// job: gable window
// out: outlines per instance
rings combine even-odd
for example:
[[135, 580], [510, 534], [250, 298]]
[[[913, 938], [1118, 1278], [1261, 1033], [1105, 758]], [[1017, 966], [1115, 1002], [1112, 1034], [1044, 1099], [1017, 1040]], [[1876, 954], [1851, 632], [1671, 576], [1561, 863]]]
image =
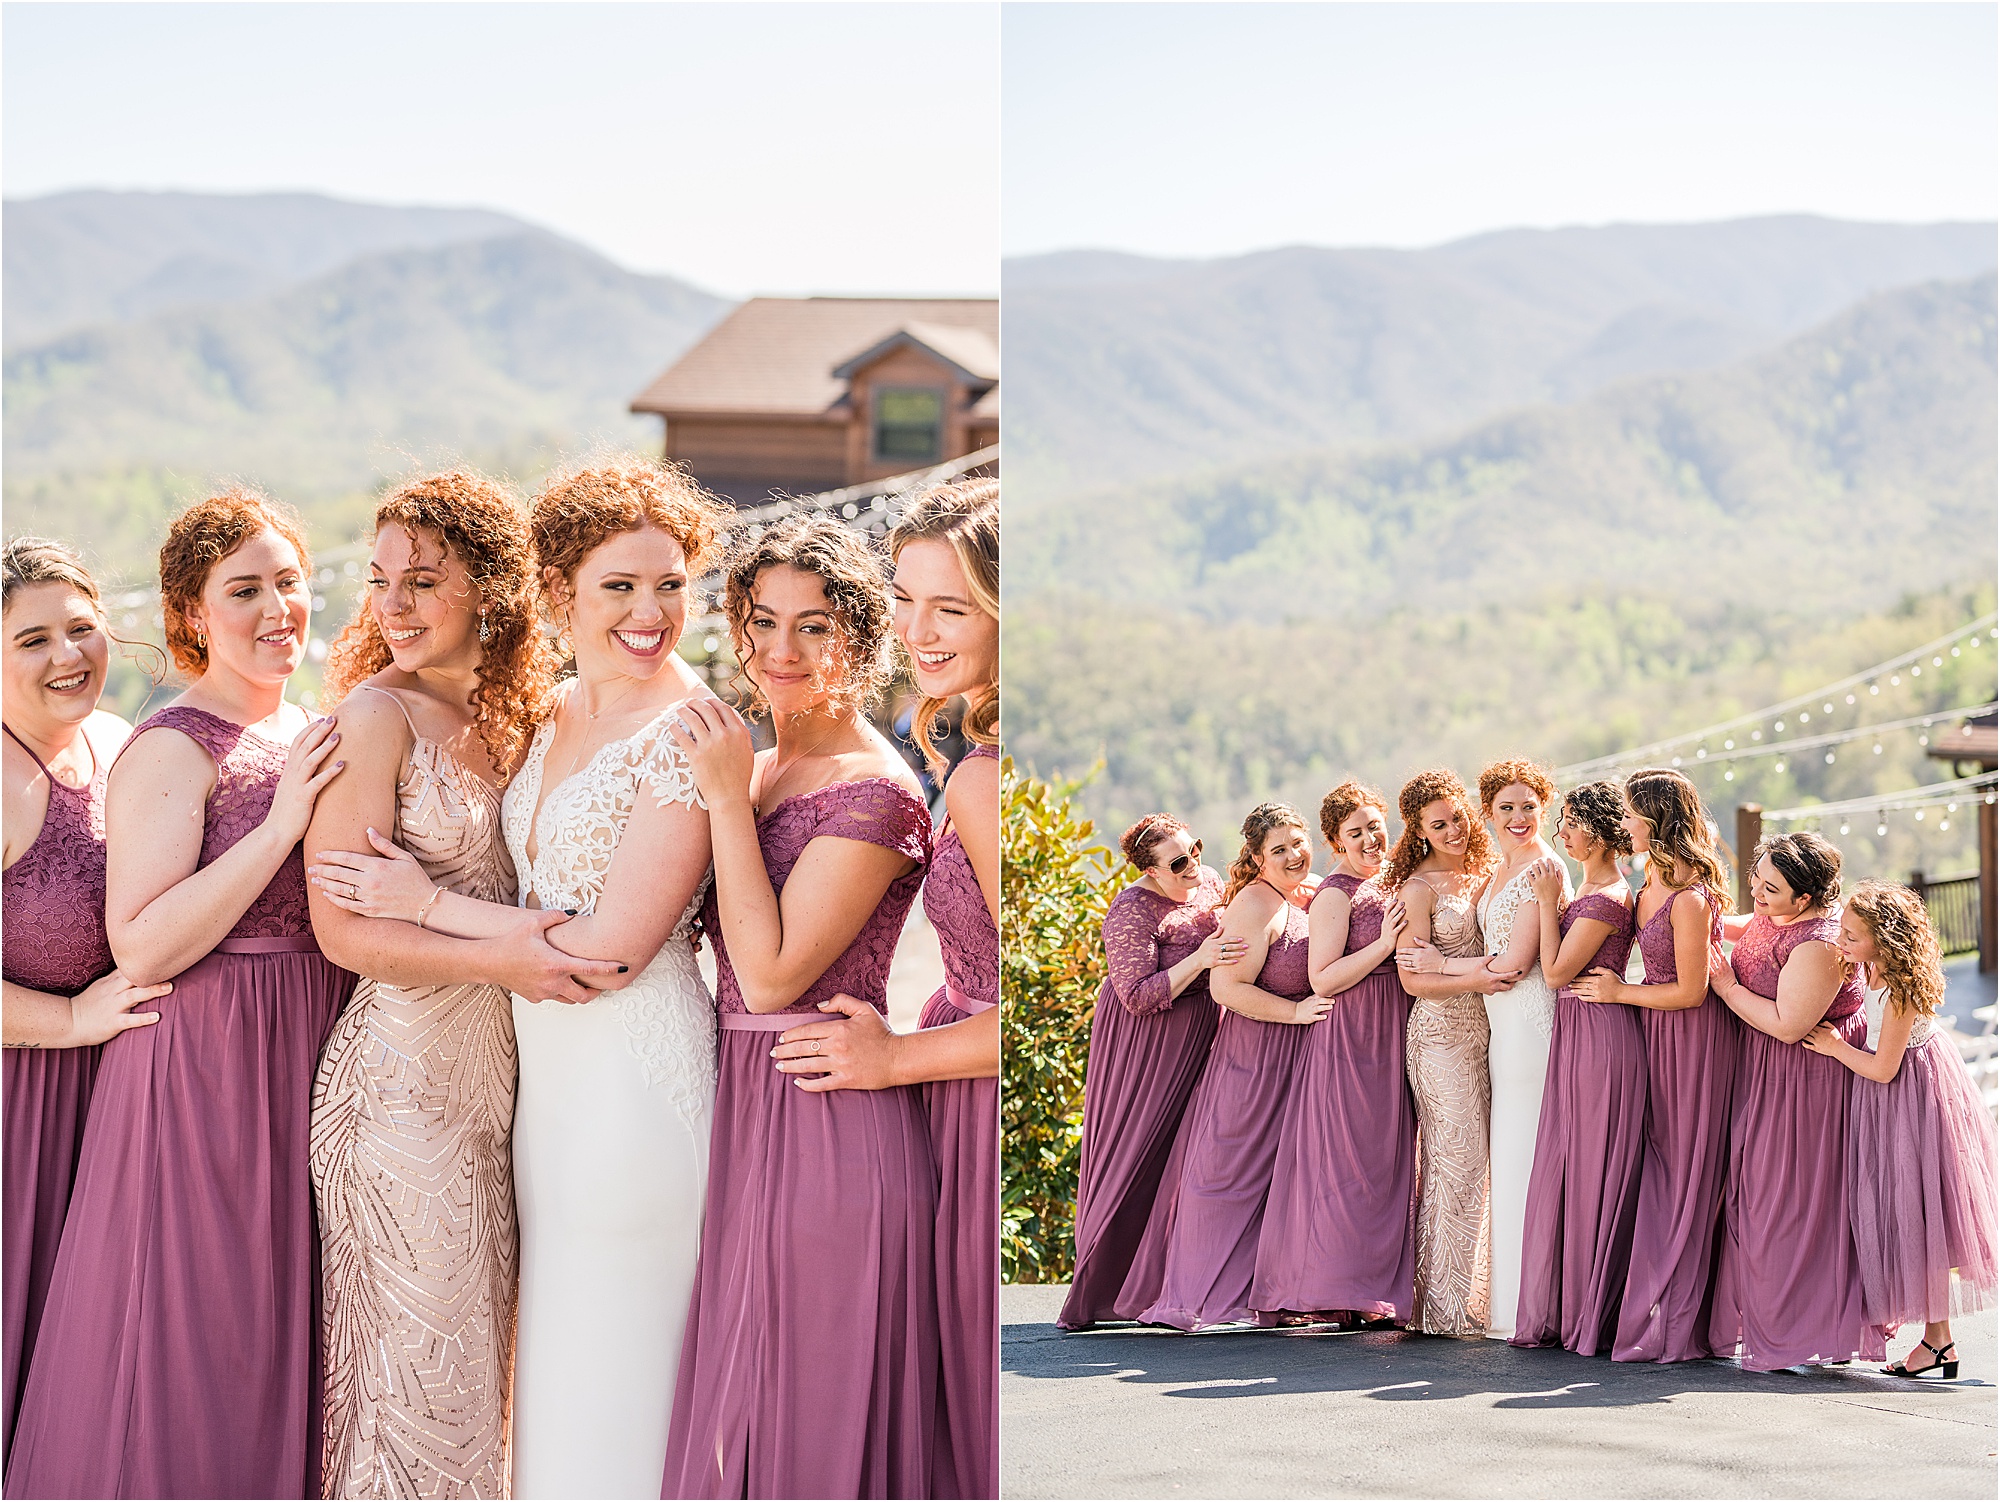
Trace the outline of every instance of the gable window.
[[886, 387], [874, 391], [874, 452], [876, 459], [934, 462], [942, 458], [944, 402], [943, 393], [935, 389]]

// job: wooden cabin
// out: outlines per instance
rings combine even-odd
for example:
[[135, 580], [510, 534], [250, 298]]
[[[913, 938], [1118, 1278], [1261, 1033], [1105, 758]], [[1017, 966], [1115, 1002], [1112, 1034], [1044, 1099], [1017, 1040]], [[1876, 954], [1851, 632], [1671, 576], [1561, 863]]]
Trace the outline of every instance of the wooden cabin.
[[801, 495], [854, 485], [939, 464], [998, 443], [998, 299], [755, 298], [742, 304], [631, 402], [631, 410], [665, 419], [664, 456], [684, 465], [705, 485], [739, 504], [759, 504], [774, 492]]

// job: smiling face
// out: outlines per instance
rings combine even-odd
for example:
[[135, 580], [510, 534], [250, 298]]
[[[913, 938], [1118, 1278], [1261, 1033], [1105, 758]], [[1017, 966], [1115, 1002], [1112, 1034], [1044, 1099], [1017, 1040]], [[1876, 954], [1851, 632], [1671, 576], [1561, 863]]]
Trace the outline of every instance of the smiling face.
[[908, 651], [917, 685], [927, 697], [942, 699], [957, 695], [972, 695], [998, 682], [999, 621], [973, 603], [962, 565], [949, 542], [928, 539], [908, 542], [897, 556], [893, 583], [894, 605], [893, 629]]
[[1631, 840], [1634, 854], [1647, 853], [1650, 849], [1651, 824], [1645, 817], [1629, 809], [1621, 817], [1621, 823]]
[[480, 594], [461, 561], [451, 554], [436, 533], [397, 525], [383, 525], [376, 538], [370, 560], [367, 604], [398, 668], [404, 672], [477, 663], [479, 651], [478, 630]]
[[208, 672], [219, 668], [252, 683], [282, 682], [296, 670], [304, 656], [311, 610], [310, 590], [296, 548], [277, 531], [267, 528], [255, 534], [211, 567], [198, 600], [184, 611], [189, 626], [207, 637]]
[[570, 580], [551, 579], [550, 590], [565, 615], [579, 672], [597, 680], [618, 675], [648, 680], [667, 667], [686, 626], [690, 581], [685, 552], [676, 537], [650, 525], [612, 535], [582, 558]]
[[1543, 803], [1539, 794], [1525, 783], [1509, 783], [1496, 793], [1486, 812], [1503, 855], [1509, 856], [1536, 844], [1540, 836]]
[[1871, 968], [1879, 958], [1878, 945], [1867, 924], [1850, 908], [1842, 912], [1837, 947], [1843, 956], [1858, 967]]
[[751, 589], [751, 606], [744, 625], [744, 668], [776, 715], [787, 718], [819, 707], [828, 698], [829, 686], [841, 678], [837, 627], [821, 576], [787, 565], [773, 565], [758, 572]]
[[1334, 849], [1356, 873], [1365, 877], [1372, 876], [1380, 869], [1388, 849], [1388, 829], [1385, 812], [1380, 808], [1364, 803], [1349, 813], [1340, 825]]
[[1756, 862], [1748, 885], [1755, 913], [1781, 923], [1795, 919], [1812, 907], [1812, 902], [1794, 891], [1767, 854]]
[[1284, 890], [1291, 890], [1309, 874], [1311, 866], [1310, 836], [1302, 826], [1286, 824], [1278, 826], [1268, 832], [1257, 854], [1259, 872], [1265, 880]]
[[1470, 835], [1470, 825], [1464, 813], [1453, 799], [1439, 798], [1425, 805], [1420, 811], [1418, 825], [1422, 837], [1428, 841], [1433, 851], [1461, 860], [1467, 852]]
[[53, 739], [47, 732], [82, 723], [94, 711], [105, 685], [110, 643], [94, 602], [69, 584], [50, 582], [17, 587], [5, 610], [5, 698], [8, 717], [36, 738]]
[[1191, 831], [1177, 830], [1161, 839], [1152, 852], [1152, 864], [1144, 869], [1164, 895], [1177, 902], [1185, 902], [1199, 886], [1201, 869], [1198, 861], [1190, 861], [1181, 875], [1175, 875], [1171, 868], [1173, 862], [1193, 851], [1196, 841]]

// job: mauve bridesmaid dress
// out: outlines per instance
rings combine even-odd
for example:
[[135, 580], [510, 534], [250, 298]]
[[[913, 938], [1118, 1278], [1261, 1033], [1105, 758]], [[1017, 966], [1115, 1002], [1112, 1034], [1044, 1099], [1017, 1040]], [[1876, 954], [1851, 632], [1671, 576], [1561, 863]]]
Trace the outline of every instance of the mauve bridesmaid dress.
[[[311, 1093], [319, 1053], [355, 981], [320, 954], [309, 923], [303, 859], [296, 847], [223, 942], [174, 979], [175, 990], [148, 1005], [162, 1020], [104, 1044], [75, 1190], [19, 1415], [6, 1492], [21, 1497], [280, 1498], [320, 1495], [320, 1313], [318, 1244], [308, 1152]], [[264, 822], [289, 748], [203, 710], [169, 706], [138, 727], [124, 754], [153, 730], [182, 732], [214, 757], [218, 780], [208, 802], [199, 864], [206, 866]]]
[[[998, 1373], [998, 1079], [993, 1077], [928, 1083], [923, 1090], [940, 1181], [936, 1239], [936, 1261], [942, 1369], [932, 1495], [938, 1498], [997, 1498], [999, 1450]], [[948, 825], [937, 839], [923, 890], [923, 904], [939, 938], [947, 983], [927, 1003], [919, 1025], [929, 1028], [964, 1020], [999, 1003], [998, 935], [976, 874], [953, 826]], [[994, 747], [975, 744], [964, 759], [999, 756]]]
[[[4, 1248], [4, 1285], [0, 1285], [0, 1310], [4, 1310], [4, 1408], [0, 1410], [0, 1443], [11, 1449], [12, 1433], [70, 1199], [100, 1048], [8, 1048], [4, 1050], [4, 1219], [0, 1219], [0, 1248]], [[87, 787], [72, 788], [55, 778], [31, 749], [14, 737], [42, 769], [49, 788], [46, 816], [33, 844], [4, 872], [4, 976], [7, 981], [39, 991], [74, 996], [115, 968], [105, 932], [104, 794], [110, 759], [91, 747], [95, 769]]]
[[[1841, 1062], [1745, 1026], [1734, 1094], [1710, 1341], [1717, 1354], [1728, 1355], [1740, 1339], [1744, 1369], [1769, 1372], [1804, 1363], [1882, 1358], [1884, 1331], [1867, 1321], [1849, 1211], [1846, 1156], [1850, 1073]], [[1831, 915], [1781, 926], [1755, 916], [1732, 952], [1732, 966], [1743, 985], [1759, 995], [1775, 998], [1785, 961], [1803, 942], [1835, 943], [1839, 925]], [[1824, 1015], [1850, 1044], [1865, 1047], [1867, 1029], [1861, 985], [1852, 975], [1837, 990]]]
[[1057, 1324], [1064, 1329], [1086, 1329], [1097, 1321], [1117, 1317], [1116, 1302], [1141, 1242], [1185, 1111], [1208, 1057], [1219, 1019], [1203, 969], [1176, 998], [1167, 974], [1219, 929], [1223, 881], [1215, 871], [1203, 866], [1196, 890], [1181, 904], [1136, 882], [1114, 897], [1102, 926], [1107, 972], [1092, 1016], [1075, 1221], [1076, 1268]]
[[894, 849], [920, 863], [893, 883], [854, 941], [792, 1005], [777, 1013], [750, 1014], [742, 998], [711, 892], [703, 920], [716, 954], [719, 1058], [702, 1244], [677, 1376], [661, 1495], [665, 1498], [922, 1497], [931, 1487], [941, 1352], [934, 1268], [938, 1180], [920, 1086], [807, 1093], [769, 1057], [780, 1031], [824, 1017], [817, 1003], [843, 992], [886, 1011], [886, 981], [903, 923], [922, 885], [932, 826], [923, 801], [899, 782], [872, 778], [828, 786], [784, 800], [759, 817], [757, 828], [767, 873], [778, 890], [815, 837], [854, 839]]

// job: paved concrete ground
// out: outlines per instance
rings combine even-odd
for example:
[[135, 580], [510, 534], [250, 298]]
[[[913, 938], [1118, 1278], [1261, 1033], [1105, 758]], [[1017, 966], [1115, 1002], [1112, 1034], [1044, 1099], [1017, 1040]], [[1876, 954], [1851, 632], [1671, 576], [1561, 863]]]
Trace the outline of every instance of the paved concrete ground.
[[1914, 1497], [1994, 1499], [1996, 1492], [1996, 1319], [1992, 1311], [1960, 1322], [1961, 1377], [1953, 1384], [1904, 1382], [1861, 1369], [1758, 1375], [1719, 1361], [1653, 1367], [1402, 1333], [1213, 1332], [1190, 1336], [1126, 1326], [1068, 1335], [1053, 1326], [1064, 1287], [1002, 1289], [1003, 1496], [1010, 1497], [1661, 1497], [1665, 1498]]

